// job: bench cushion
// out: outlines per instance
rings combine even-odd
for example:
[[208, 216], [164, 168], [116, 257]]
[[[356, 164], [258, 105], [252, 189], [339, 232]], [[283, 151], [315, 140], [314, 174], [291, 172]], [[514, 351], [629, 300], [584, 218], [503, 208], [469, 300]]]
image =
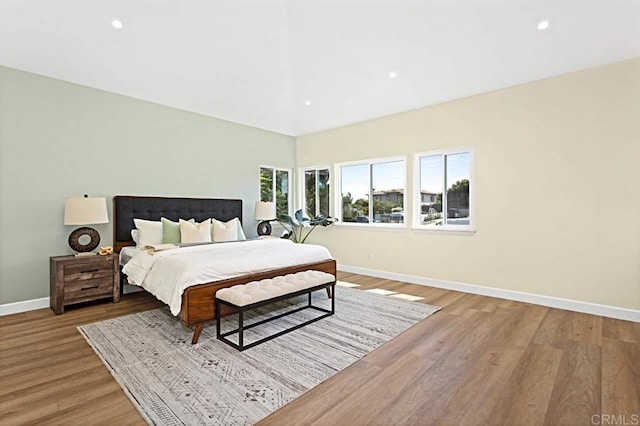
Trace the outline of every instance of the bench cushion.
[[218, 290], [215, 295], [216, 298], [229, 302], [237, 306], [244, 306], [309, 288], [323, 284], [328, 284], [335, 281], [335, 277], [331, 274], [320, 271], [312, 270], [308, 270], [300, 272], [257, 281], [253, 281], [246, 284], [229, 287]]

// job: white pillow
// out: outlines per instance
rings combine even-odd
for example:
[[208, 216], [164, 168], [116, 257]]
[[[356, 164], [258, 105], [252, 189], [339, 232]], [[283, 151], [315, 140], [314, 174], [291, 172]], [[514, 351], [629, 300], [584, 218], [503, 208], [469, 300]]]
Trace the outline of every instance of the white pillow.
[[240, 222], [239, 218], [235, 218], [236, 222], [237, 220], [238, 236], [238, 240], [243, 241], [247, 239], [244, 233], [241, 222]]
[[239, 233], [238, 229], [239, 221], [237, 218], [232, 219], [226, 222], [222, 222], [212, 218], [212, 229], [211, 227], [212, 234], [211, 234], [213, 242], [220, 242], [237, 241], [239, 238]]
[[138, 230], [136, 229], [132, 229], [131, 231], [131, 235], [132, 239], [137, 246], [138, 243]]
[[209, 219], [197, 224], [194, 224], [180, 219], [179, 221], [181, 236], [181, 243], [197, 243], [212, 242], [211, 231], [211, 223]]
[[148, 245], [158, 244], [162, 244], [162, 222], [158, 221], [153, 221], [138, 219], [134, 219], [134, 223], [138, 232], [138, 236], [137, 247], [144, 247]]

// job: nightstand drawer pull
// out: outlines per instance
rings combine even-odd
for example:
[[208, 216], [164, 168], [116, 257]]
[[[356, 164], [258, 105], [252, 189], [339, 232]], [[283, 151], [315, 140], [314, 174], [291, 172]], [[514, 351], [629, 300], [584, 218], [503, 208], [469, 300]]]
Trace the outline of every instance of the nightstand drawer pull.
[[81, 287], [81, 290], [87, 290], [95, 288], [98, 288], [99, 286], [99, 284], [94, 284], [96, 285]]
[[92, 269], [90, 270], [84, 270], [80, 272], [82, 273], [91, 273], [100, 271], [100, 269]]

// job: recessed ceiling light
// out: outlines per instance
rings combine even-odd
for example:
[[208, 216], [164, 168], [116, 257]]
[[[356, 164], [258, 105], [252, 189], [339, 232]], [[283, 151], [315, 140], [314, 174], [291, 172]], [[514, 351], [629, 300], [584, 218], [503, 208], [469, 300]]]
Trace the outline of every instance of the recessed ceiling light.
[[389, 74], [389, 78], [394, 79], [397, 77], [397, 72], [393, 71], [392, 70]]
[[111, 22], [112, 26], [116, 29], [122, 29], [123, 27], [123, 25], [121, 21], [116, 19]]
[[304, 100], [304, 104], [305, 106], [309, 106], [311, 105], [311, 101], [310, 100], [306, 100], [305, 102]]
[[544, 20], [539, 22], [537, 28], [541, 31], [546, 30], [549, 26], [550, 25], [548, 20]]

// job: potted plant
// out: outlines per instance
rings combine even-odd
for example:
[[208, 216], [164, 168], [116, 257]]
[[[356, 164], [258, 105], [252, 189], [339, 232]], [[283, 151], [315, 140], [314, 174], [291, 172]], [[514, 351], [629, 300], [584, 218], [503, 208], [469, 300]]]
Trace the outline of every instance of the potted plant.
[[286, 215], [282, 216], [277, 220], [286, 231], [286, 234], [281, 237], [283, 238], [287, 238], [296, 243], [304, 243], [313, 230], [318, 226], [325, 227], [331, 225], [337, 221], [337, 219], [328, 216], [320, 215], [313, 218], [305, 217], [302, 209], [295, 212], [294, 217]]

